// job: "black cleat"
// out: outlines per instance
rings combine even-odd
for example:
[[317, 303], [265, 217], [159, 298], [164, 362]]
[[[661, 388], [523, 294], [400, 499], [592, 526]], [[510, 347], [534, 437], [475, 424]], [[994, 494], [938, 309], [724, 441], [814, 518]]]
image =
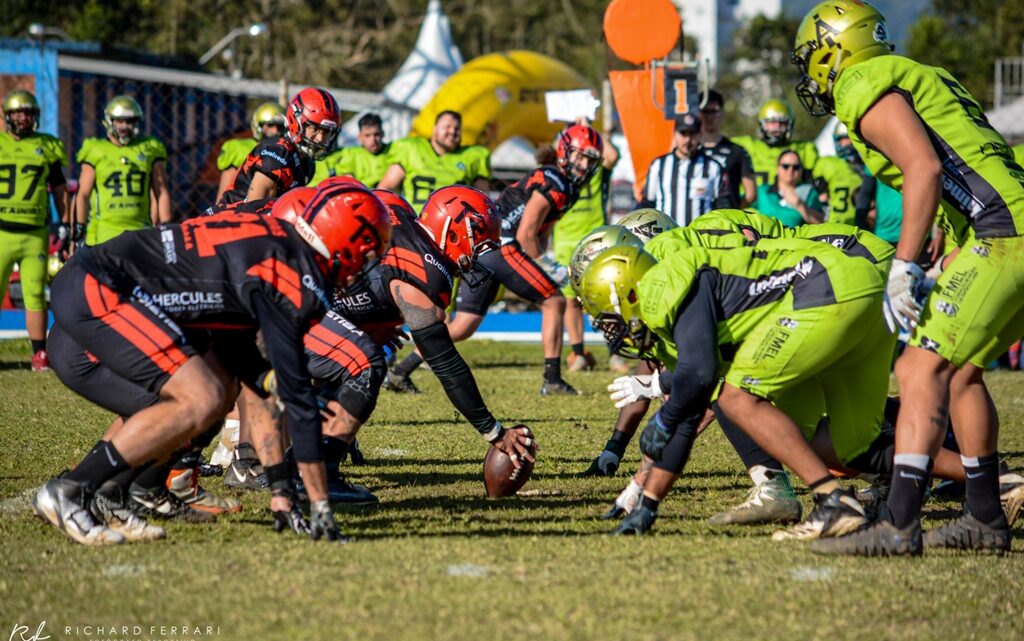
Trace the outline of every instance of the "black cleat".
[[[371, 507], [379, 504], [379, 499], [365, 486], [349, 482], [339, 471], [337, 467], [328, 466], [326, 475], [328, 499], [332, 505], [341, 505], [365, 507]], [[300, 477], [296, 474], [294, 482], [299, 500], [308, 501], [309, 499], [303, 483]]]
[[224, 478], [225, 486], [237, 489], [264, 490], [269, 487], [266, 475], [253, 447], [246, 443], [242, 443], [235, 449], [232, 460], [226, 471]]
[[383, 387], [390, 391], [398, 393], [419, 394], [420, 390], [415, 386], [410, 377], [396, 373], [394, 370], [389, 370], [383, 383]]
[[811, 545], [811, 550], [816, 553], [834, 555], [867, 556], [873, 557], [882, 556], [920, 556], [923, 549], [920, 522], [916, 521], [905, 529], [896, 528], [889, 520], [880, 520], [867, 527], [851, 534], [844, 536], [815, 540]]
[[1000, 517], [988, 525], [969, 514], [965, 514], [959, 518], [927, 532], [923, 536], [924, 546], [930, 548], [944, 548], [975, 551], [985, 551], [1001, 553], [1009, 552], [1011, 546], [1010, 531], [1005, 517]]
[[352, 465], [359, 466], [367, 465], [368, 463], [360, 447], [357, 439], [354, 439], [350, 447], [348, 454], [350, 458]]
[[215, 514], [196, 510], [189, 506], [163, 486], [152, 489], [141, 488], [134, 485], [129, 488], [128, 508], [143, 518], [154, 517], [159, 519], [178, 520], [189, 523], [202, 523], [211, 521], [215, 519]]
[[540, 390], [540, 394], [545, 396], [554, 395], [561, 395], [578, 396], [582, 394], [569, 384], [563, 380], [560, 380], [556, 382], [544, 382]]
[[581, 473], [581, 476], [589, 476], [610, 477], [615, 475], [620, 464], [621, 458], [614, 452], [608, 450], [604, 450], [594, 459], [589, 467]]
[[616, 529], [611, 532], [612, 536], [623, 535], [642, 535], [650, 531], [654, 524], [657, 518], [657, 513], [649, 509], [642, 506], [638, 506], [622, 521]]

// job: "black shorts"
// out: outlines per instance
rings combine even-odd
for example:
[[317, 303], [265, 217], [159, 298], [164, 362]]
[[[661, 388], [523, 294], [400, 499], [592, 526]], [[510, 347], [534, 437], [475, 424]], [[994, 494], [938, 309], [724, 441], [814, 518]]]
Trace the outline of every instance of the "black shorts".
[[501, 284], [520, 297], [534, 303], [539, 303], [560, 293], [558, 286], [536, 262], [524, 252], [517, 241], [512, 241], [501, 246], [500, 250], [487, 252], [479, 258], [479, 262], [493, 273], [483, 284], [472, 290], [463, 284], [459, 286], [455, 306], [456, 311], [475, 314], [483, 316], [496, 297]]
[[384, 350], [365, 333], [339, 315], [332, 312], [306, 334], [304, 344], [310, 373], [321, 389], [321, 395], [338, 401], [345, 410], [360, 422], [366, 422], [374, 411], [381, 386], [387, 371]]
[[[114, 375], [156, 396], [168, 379], [198, 351], [187, 341], [181, 329], [157, 305], [134, 296], [126, 296], [118, 293], [81, 268], [77, 261], [72, 260], [60, 270], [51, 287], [52, 307], [58, 332], [58, 341], [64, 341], [64, 349], [51, 356], [51, 363], [62, 379], [75, 380], [74, 372], [82, 367], [81, 357], [70, 345], [75, 345], [88, 355], [89, 359], [109, 369]], [[72, 388], [106, 408], [104, 403], [69, 384]], [[60, 336], [60, 332], [66, 333], [70, 343]], [[119, 393], [112, 387], [109, 396]]]

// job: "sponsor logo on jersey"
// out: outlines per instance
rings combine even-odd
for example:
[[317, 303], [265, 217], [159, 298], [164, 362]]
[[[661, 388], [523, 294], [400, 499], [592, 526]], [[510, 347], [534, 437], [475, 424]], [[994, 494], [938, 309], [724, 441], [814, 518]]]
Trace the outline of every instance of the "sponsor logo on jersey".
[[923, 349], [937, 353], [940, 346], [938, 342], [926, 336], [922, 336], [921, 342], [921, 346]]
[[364, 311], [373, 307], [373, 302], [372, 295], [368, 292], [359, 292], [354, 294], [340, 295], [335, 298], [338, 305], [350, 311]]
[[141, 152], [137, 155], [137, 159], [141, 162], [145, 162], [146, 158], [146, 157], [145, 153]]
[[980, 244], [972, 246], [971, 251], [974, 254], [979, 256], [983, 258], [987, 258], [990, 254], [990, 246], [983, 244]]
[[303, 286], [310, 290], [326, 309], [330, 309], [331, 305], [323, 289], [318, 284], [316, 279], [309, 274], [304, 274], [301, 279]]
[[219, 292], [189, 291], [171, 292], [150, 295], [151, 299], [162, 308], [171, 311], [190, 311], [223, 309], [224, 305], [223, 294]]
[[951, 199], [961, 213], [972, 219], [978, 215], [984, 209], [983, 205], [964, 182], [964, 177], [952, 158], [945, 156], [942, 161], [943, 168], [942, 179], [944, 194]]
[[41, 147], [37, 147], [34, 149], [34, 153], [38, 156], [42, 156], [43, 155], [43, 151]]
[[453, 279], [451, 275], [444, 265], [440, 262], [431, 254], [429, 253], [424, 254], [424, 260], [435, 267], [446, 279], [450, 286], [453, 282]]
[[794, 267], [777, 272], [761, 278], [749, 285], [748, 290], [748, 295], [752, 297], [760, 296], [769, 291], [788, 288], [796, 278], [807, 278], [810, 274], [813, 268], [814, 261], [809, 258], [805, 258]]
[[167, 327], [180, 336], [184, 335], [179, 326], [170, 319], [161, 307], [156, 302], [154, 297], [137, 285], [133, 289], [132, 296], [164, 323]]
[[778, 325], [785, 328], [790, 329], [796, 329], [800, 323], [794, 319], [787, 317], [783, 317], [778, 320]]
[[262, 149], [260, 155], [263, 156], [268, 157], [273, 159], [279, 162], [280, 164], [285, 165], [289, 164], [287, 160], [283, 157], [270, 149]]
[[941, 300], [936, 301], [936, 309], [950, 317], [955, 317], [958, 312], [958, 306], [953, 303], [947, 301]]
[[162, 229], [160, 234], [166, 263], [169, 264], [175, 264], [177, 261], [173, 231], [170, 229]]
[[761, 379], [747, 375], [742, 378], [742, 384], [746, 386], [756, 386], [760, 385]]

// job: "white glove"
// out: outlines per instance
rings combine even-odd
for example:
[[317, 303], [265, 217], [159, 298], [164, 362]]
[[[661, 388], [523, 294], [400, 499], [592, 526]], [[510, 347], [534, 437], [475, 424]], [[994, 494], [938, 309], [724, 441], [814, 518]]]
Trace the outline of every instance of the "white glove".
[[560, 288], [565, 287], [569, 282], [569, 271], [567, 267], [558, 263], [547, 255], [544, 255], [535, 260], [537, 263], [556, 284]]
[[650, 399], [662, 396], [662, 390], [660, 384], [660, 377], [657, 373], [653, 375], [644, 375], [624, 376], [617, 378], [607, 387], [611, 400], [615, 402], [615, 407], [620, 409], [639, 400]]
[[883, 306], [883, 310], [887, 324], [891, 332], [896, 332], [898, 327], [909, 332], [918, 323], [923, 306], [918, 299], [922, 283], [925, 279], [924, 273], [918, 265], [912, 262], [899, 259], [894, 259], [889, 275]]
[[629, 514], [640, 502], [643, 492], [643, 487], [631, 479], [629, 484], [618, 496], [615, 500], [615, 506], [623, 510], [625, 514]]

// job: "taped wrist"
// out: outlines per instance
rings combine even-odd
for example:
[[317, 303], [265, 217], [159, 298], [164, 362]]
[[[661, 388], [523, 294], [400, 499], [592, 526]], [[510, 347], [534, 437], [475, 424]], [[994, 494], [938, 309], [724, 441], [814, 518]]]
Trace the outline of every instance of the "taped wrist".
[[269, 488], [273, 495], [284, 495], [290, 498], [292, 490], [292, 483], [288, 465], [285, 461], [271, 466], [264, 466], [264, 470], [268, 483]]
[[410, 331], [411, 335], [421, 354], [441, 383], [449, 399], [458, 411], [485, 437], [494, 431], [496, 420], [486, 407], [470, 369], [455, 347], [445, 324], [440, 321], [423, 328]]

